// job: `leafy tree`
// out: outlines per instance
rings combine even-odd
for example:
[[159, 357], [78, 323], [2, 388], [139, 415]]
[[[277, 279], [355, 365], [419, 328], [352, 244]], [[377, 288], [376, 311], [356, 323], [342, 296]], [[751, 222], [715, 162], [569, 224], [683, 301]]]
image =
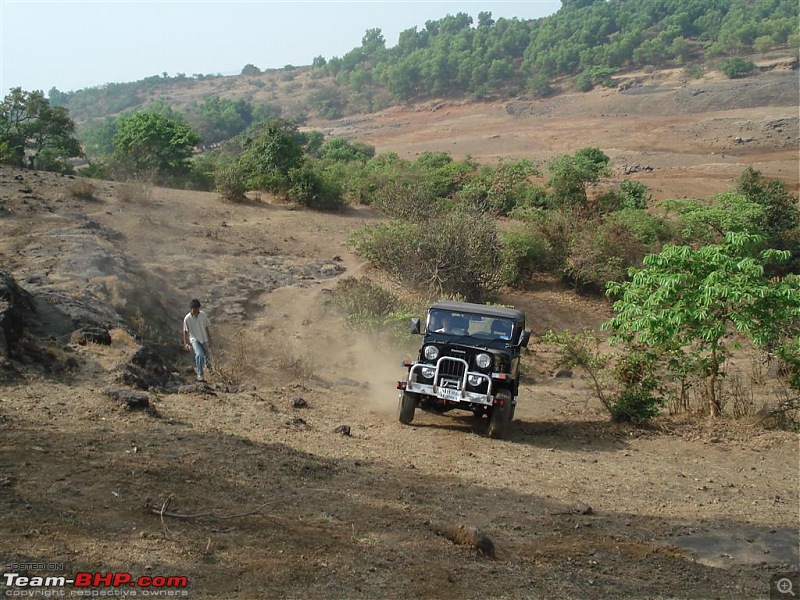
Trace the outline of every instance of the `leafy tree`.
[[248, 64], [244, 66], [241, 72], [242, 75], [247, 75], [252, 76], [261, 74], [261, 70], [256, 66], [252, 64], [248, 63]]
[[664, 204], [668, 211], [676, 211], [680, 217], [679, 226], [682, 234], [688, 241], [704, 243], [720, 243], [727, 232], [744, 232], [762, 236], [765, 232], [763, 227], [764, 209], [741, 194], [725, 193], [708, 200], [689, 199], [671, 200]]
[[114, 149], [114, 140], [117, 130], [117, 118], [109, 117], [99, 122], [96, 121], [85, 125], [80, 132], [80, 136], [86, 155], [92, 157], [103, 157], [112, 156]]
[[562, 155], [555, 158], [548, 163], [547, 167], [550, 172], [548, 186], [552, 189], [555, 205], [576, 208], [584, 208], [588, 205], [587, 192], [587, 186], [592, 183], [597, 183], [600, 177], [609, 173], [609, 157], [597, 148], [583, 148], [574, 155]]
[[25, 166], [25, 156], [29, 156], [30, 164], [43, 169], [63, 172], [72, 170], [65, 159], [82, 155], [80, 145], [75, 136], [75, 124], [69, 116], [67, 109], [61, 106], [52, 107], [41, 91], [26, 92], [18, 87], [11, 90], [0, 105], [0, 161], [17, 166]]
[[772, 178], [766, 178], [758, 171], [748, 166], [737, 180], [736, 185], [737, 192], [744, 195], [750, 200], [758, 204], [764, 209], [763, 224], [767, 234], [771, 236], [778, 236], [800, 227], [800, 208], [797, 197], [789, 192], [785, 182]]
[[646, 255], [660, 249], [664, 241], [670, 239], [672, 232], [663, 220], [642, 210], [634, 209], [626, 209], [607, 214], [587, 222], [572, 234], [569, 246], [569, 254], [564, 267], [564, 273], [579, 289], [602, 290], [607, 281], [624, 279], [629, 268], [640, 266]]
[[618, 299], [613, 304], [616, 315], [602, 327], [612, 329], [615, 339], [662, 350], [668, 355], [696, 357], [706, 379], [710, 415], [717, 416], [721, 409], [721, 400], [717, 393], [717, 380], [729, 352], [728, 332], [732, 328], [748, 337], [754, 344], [768, 348], [777, 346], [788, 329], [798, 332], [797, 326], [800, 315], [800, 280], [795, 276], [770, 280], [765, 275], [765, 266], [772, 261], [786, 261], [790, 252], [772, 250], [756, 251], [761, 238], [742, 232], [728, 232], [723, 243], [694, 249], [687, 246], [668, 246], [659, 254], [648, 255], [644, 260], [644, 268], [630, 271], [631, 280], [623, 283], [610, 282], [607, 287], [607, 294]]
[[187, 176], [191, 169], [189, 160], [201, 138], [185, 123], [167, 117], [153, 110], [140, 110], [120, 119], [114, 139], [114, 149], [113, 160], [117, 170], [135, 177], [152, 177], [156, 183], [166, 183], [175, 182]]
[[249, 177], [248, 182], [250, 189], [264, 189], [271, 192], [285, 193], [291, 185], [289, 174], [291, 170], [300, 167], [304, 159], [303, 137], [298, 131], [297, 125], [282, 119], [272, 118], [258, 124], [242, 135], [242, 143], [244, 150], [240, 158], [240, 164]]

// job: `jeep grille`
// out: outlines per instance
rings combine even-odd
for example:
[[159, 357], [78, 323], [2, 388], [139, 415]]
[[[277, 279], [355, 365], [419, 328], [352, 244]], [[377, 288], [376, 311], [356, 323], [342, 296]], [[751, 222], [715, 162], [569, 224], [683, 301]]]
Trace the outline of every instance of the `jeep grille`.
[[466, 365], [463, 359], [456, 359], [447, 357], [443, 357], [438, 360], [439, 377], [457, 378], [460, 382], [463, 378], [466, 371]]

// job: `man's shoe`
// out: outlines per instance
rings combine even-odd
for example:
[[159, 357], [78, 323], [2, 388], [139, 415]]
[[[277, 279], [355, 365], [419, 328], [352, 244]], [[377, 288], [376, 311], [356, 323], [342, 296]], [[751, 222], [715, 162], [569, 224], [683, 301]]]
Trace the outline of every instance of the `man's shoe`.
[[197, 377], [197, 382], [205, 382], [205, 381], [204, 377], [200, 376]]

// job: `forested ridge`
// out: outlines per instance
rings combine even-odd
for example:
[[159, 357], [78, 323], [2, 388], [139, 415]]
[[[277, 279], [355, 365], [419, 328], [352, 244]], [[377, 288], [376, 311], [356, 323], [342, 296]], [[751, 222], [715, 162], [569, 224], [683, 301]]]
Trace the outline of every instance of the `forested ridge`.
[[[395, 104], [431, 96], [464, 97], [475, 100], [523, 96], [542, 97], [567, 89], [589, 90], [596, 85], [614, 85], [612, 75], [620, 70], [683, 67], [695, 75], [708, 68], [725, 68], [730, 77], [744, 75], [753, 65], [743, 58], [752, 53], [800, 46], [797, 3], [792, 0], [565, 0], [555, 14], [536, 20], [493, 18], [491, 12], [480, 12], [476, 19], [462, 11], [401, 32], [395, 46], [388, 46], [380, 28], [366, 30], [360, 45], [340, 57], [315, 56], [310, 65], [263, 72], [253, 64], [245, 65], [240, 76], [162, 74], [127, 83], [116, 83], [70, 92], [51, 88], [47, 94], [52, 106], [65, 106], [80, 129], [97, 130], [104, 118], [145, 106], [178, 90], [197, 88], [201, 97], [213, 94], [215, 98], [199, 99], [177, 108], [207, 144], [229, 138], [264, 116], [281, 116], [299, 121], [311, 113], [330, 118], [379, 110]], [[276, 99], [281, 90], [305, 97], [289, 115]], [[294, 80], [299, 72], [310, 71], [313, 82], [306, 90]], [[232, 93], [238, 79], [250, 85], [245, 93]]]

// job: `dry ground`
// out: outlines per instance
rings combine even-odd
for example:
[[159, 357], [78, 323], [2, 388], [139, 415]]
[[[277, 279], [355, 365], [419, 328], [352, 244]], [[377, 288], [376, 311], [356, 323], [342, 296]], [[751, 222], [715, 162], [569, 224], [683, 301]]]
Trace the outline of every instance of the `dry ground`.
[[[768, 598], [771, 576], [798, 568], [798, 440], [796, 434], [764, 429], [745, 420], [660, 419], [652, 430], [610, 424], [598, 409], [584, 377], [553, 378], [554, 353], [536, 342], [525, 358], [528, 373], [509, 440], [489, 440], [472, 417], [419, 414], [412, 426], [401, 426], [394, 416], [401, 352], [381, 338], [351, 333], [326, 303], [338, 277], [370, 275], [344, 244], [349, 232], [380, 217], [362, 206], [334, 216], [306, 212], [268, 201], [233, 207], [210, 195], [97, 182], [93, 201], [74, 197], [83, 180], [0, 168], [0, 264], [35, 298], [39, 313], [31, 328], [43, 348], [36, 367], [4, 362], [5, 372], [22, 371], [0, 386], [0, 486], [3, 562], [64, 563], [64, 573], [101, 570], [188, 577], [193, 598]], [[638, 164], [654, 170], [637, 173], [658, 198], [725, 192], [749, 163], [797, 188], [797, 74], [762, 80], [764, 94], [750, 106], [724, 106], [747, 95], [716, 80], [650, 88], [644, 79], [628, 93], [607, 92], [504, 105], [432, 104], [341, 122], [331, 128], [407, 157], [423, 150], [443, 150], [487, 160], [501, 156], [545, 158], [594, 144], [609, 153], [617, 167]], [[190, 356], [178, 352], [180, 320], [191, 297], [201, 298], [212, 320], [221, 360], [207, 387], [150, 391], [151, 411], [130, 410], [103, 394], [139, 346], [123, 329], [114, 330], [111, 346], [69, 344], [75, 320], [120, 313], [132, 330], [176, 358], [173, 379], [191, 382]], [[545, 282], [505, 299], [523, 308], [536, 336], [550, 329], [595, 327], [610, 315], [606, 303], [573, 295], [556, 284]], [[490, 559], [437, 533], [436, 528], [463, 525], [482, 529], [495, 542], [496, 556]], [[774, 379], [743, 382], [761, 398], [775, 398]], [[242, 381], [236, 388], [221, 385], [232, 376]], [[708, 102], [691, 109], [686, 98]], [[334, 430], [348, 424], [350, 436]]]

